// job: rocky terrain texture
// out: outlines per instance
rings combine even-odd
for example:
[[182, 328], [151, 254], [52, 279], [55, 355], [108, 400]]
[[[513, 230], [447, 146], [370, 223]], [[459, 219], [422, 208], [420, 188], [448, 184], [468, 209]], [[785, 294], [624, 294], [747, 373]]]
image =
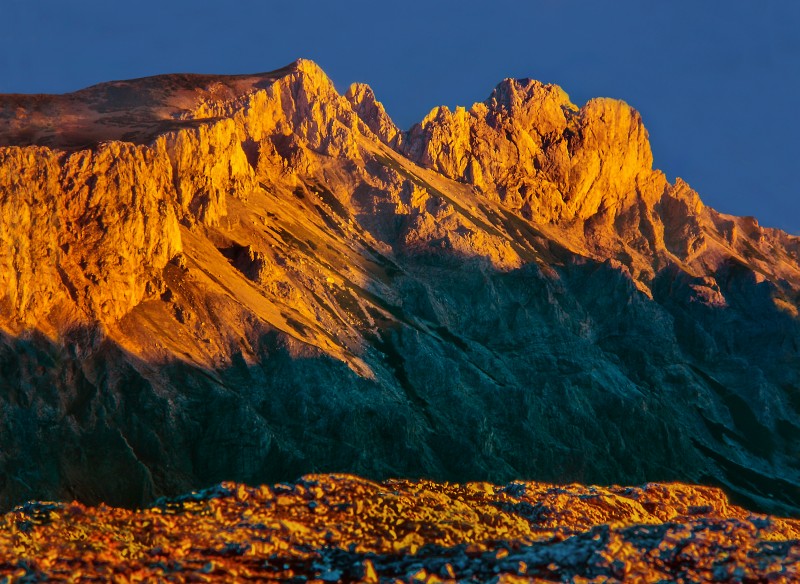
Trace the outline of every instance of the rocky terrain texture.
[[348, 475], [309, 475], [294, 483], [252, 488], [230, 482], [172, 499], [161, 499], [148, 508], [134, 512], [111, 507], [87, 507], [81, 504], [29, 503], [0, 517], [0, 576], [28, 581], [203, 582], [263, 581], [326, 582], [558, 582], [593, 583], [634, 582], [797, 582], [800, 575], [800, 522], [749, 513], [731, 504], [719, 489], [675, 484], [647, 484], [641, 487], [592, 487], [522, 482], [499, 486], [488, 483], [455, 484], [400, 480], [376, 483]]
[[269, 74], [234, 76], [174, 75], [107, 83], [62, 96], [0, 95], [0, 509], [28, 500], [72, 500], [132, 507], [226, 480], [258, 484], [290, 480], [308, 472], [352, 472], [374, 479], [402, 476], [454, 481], [527, 479], [603, 484], [674, 480], [722, 486], [737, 503], [776, 514], [800, 513], [800, 238], [707, 208], [689, 186], [654, 169], [648, 137], [639, 114], [624, 102], [599, 98], [577, 108], [560, 88], [525, 79], [503, 80], [485, 101], [466, 109], [437, 108], [407, 132], [397, 129], [369, 87], [357, 84], [341, 95], [316, 64], [302, 60]]

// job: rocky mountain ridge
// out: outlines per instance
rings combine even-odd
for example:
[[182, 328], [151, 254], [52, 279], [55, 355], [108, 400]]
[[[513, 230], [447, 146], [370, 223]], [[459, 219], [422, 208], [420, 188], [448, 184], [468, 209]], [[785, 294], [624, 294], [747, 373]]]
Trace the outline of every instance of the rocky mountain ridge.
[[598, 483], [677, 479], [721, 485], [745, 503], [783, 514], [800, 509], [800, 386], [798, 308], [800, 238], [706, 208], [692, 188], [655, 170], [645, 128], [637, 112], [622, 102], [599, 98], [578, 109], [561, 89], [529, 80], [504, 80], [486, 101], [467, 109], [437, 108], [407, 132], [397, 129], [368, 86], [356, 84], [342, 96], [316, 64], [302, 60], [272, 73], [228, 77], [175, 75], [104, 84], [64, 96], [0, 96], [0, 386], [0, 506], [31, 499], [75, 497], [130, 505], [226, 479], [260, 484], [318, 471], [350, 471], [378, 478], [401, 475], [453, 480], [575, 480]]

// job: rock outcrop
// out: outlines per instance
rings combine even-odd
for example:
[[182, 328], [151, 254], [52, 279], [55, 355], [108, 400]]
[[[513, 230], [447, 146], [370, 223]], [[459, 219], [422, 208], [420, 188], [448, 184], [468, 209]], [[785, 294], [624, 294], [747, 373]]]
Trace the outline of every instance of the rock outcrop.
[[348, 475], [309, 475], [293, 483], [256, 487], [226, 483], [171, 499], [161, 499], [149, 508], [135, 511], [70, 504], [28, 502], [0, 518], [0, 577], [40, 580], [58, 579], [64, 574], [83, 579], [133, 578], [142, 580], [375, 582], [632, 582], [792, 582], [800, 578], [800, 522], [753, 514], [729, 503], [719, 490], [678, 484], [604, 488], [517, 482], [502, 486], [487, 483], [453, 484], [396, 480], [376, 483]]
[[41, 148], [0, 148], [0, 231], [3, 241], [3, 251], [0, 255], [0, 288], [3, 292], [4, 325], [18, 332], [28, 327], [39, 327], [47, 331], [58, 330], [93, 317], [107, 321], [119, 319], [140, 303], [168, 260], [181, 250], [181, 240], [172, 196], [171, 168], [161, 149], [153, 149], [113, 141], [97, 148], [68, 154]]
[[504, 80], [485, 102], [463, 109], [438, 108], [407, 132], [399, 131], [367, 85], [354, 85], [342, 96], [315, 63], [300, 61], [272, 73], [237, 76], [172, 75], [104, 84], [63, 96], [0, 96], [0, 508], [29, 499], [68, 498], [132, 505], [225, 479], [257, 483], [286, 480], [311, 471], [349, 471], [372, 477], [421, 476], [458, 481], [527, 479], [607, 483], [677, 480], [722, 485], [738, 502], [777, 513], [800, 511], [800, 322], [800, 238], [709, 209], [683, 180], [671, 185], [654, 164], [640, 114], [622, 102], [597, 98], [578, 108], [560, 88], [528, 80]]

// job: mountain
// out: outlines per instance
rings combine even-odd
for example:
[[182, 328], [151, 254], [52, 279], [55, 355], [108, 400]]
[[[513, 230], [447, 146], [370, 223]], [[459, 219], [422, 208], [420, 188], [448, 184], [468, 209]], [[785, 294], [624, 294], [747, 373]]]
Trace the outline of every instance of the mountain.
[[272, 73], [239, 76], [171, 75], [107, 83], [59, 96], [0, 95], [0, 509], [31, 499], [69, 499], [132, 506], [224, 480], [258, 484], [293, 479], [306, 472], [351, 472], [377, 479], [395, 476], [457, 481], [526, 479], [607, 484], [676, 480], [721, 486], [741, 504], [779, 514], [800, 513], [800, 238], [707, 208], [689, 186], [656, 170], [640, 114], [623, 102], [597, 98], [578, 108], [560, 88], [526, 79], [507, 79], [472, 109], [438, 107], [407, 132], [396, 127], [370, 88], [356, 83], [342, 96], [316, 64], [302, 60]]

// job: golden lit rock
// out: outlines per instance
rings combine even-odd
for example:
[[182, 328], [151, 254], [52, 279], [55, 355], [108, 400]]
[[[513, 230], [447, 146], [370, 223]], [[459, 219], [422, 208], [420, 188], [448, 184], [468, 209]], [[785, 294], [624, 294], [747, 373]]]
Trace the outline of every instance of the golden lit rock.
[[[375, 483], [347, 475], [310, 475], [293, 484], [274, 485], [283, 493], [276, 502], [262, 495], [270, 489], [224, 483], [206, 490], [156, 502], [154, 506], [136, 511], [76, 504], [28, 503], [0, 518], [0, 577], [53, 579], [67, 573], [87, 579], [119, 574], [119, 578], [221, 581], [236, 579], [376, 582], [391, 579], [403, 581], [553, 581], [656, 582], [681, 578], [687, 581], [794, 581], [800, 561], [800, 524], [796, 521], [754, 515], [730, 504], [718, 490], [680, 485], [649, 484], [641, 488], [562, 486], [534, 483], [501, 486], [402, 481]], [[320, 505], [308, 503], [307, 488], [321, 491]], [[403, 512], [396, 521], [395, 509]]]

